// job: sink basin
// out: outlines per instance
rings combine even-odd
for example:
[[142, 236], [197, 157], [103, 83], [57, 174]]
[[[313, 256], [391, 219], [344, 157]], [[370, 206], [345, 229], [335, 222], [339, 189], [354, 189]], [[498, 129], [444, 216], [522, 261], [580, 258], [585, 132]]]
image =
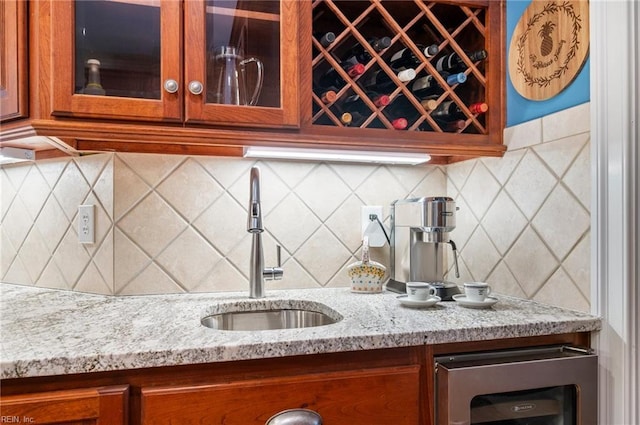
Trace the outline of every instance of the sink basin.
[[207, 315], [201, 319], [202, 325], [213, 329], [233, 331], [248, 331], [306, 328], [333, 324], [343, 319], [338, 313], [319, 303], [303, 302], [294, 302], [278, 303], [269, 306], [249, 303], [230, 306], [228, 310]]

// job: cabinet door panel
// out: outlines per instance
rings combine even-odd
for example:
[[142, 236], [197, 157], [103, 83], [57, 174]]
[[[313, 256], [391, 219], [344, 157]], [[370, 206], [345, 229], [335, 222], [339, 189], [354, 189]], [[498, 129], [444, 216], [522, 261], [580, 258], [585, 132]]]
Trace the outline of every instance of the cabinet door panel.
[[[185, 3], [185, 50], [186, 122], [265, 127], [299, 126], [298, 92], [298, 2], [291, 0], [245, 0], [234, 2], [223, 0], [191, 1]], [[203, 84], [203, 93], [195, 93], [188, 88], [193, 81]]]
[[341, 424], [375, 424], [414, 425], [419, 423], [419, 370], [419, 366], [406, 366], [281, 378], [274, 378], [233, 383], [186, 387], [147, 388], [142, 390], [142, 425], [184, 424], [262, 425], [272, 416], [286, 409], [301, 408], [314, 410], [322, 416], [324, 425]]
[[114, 386], [63, 391], [57, 391], [9, 396], [0, 398], [0, 406], [3, 418], [19, 418], [21, 423], [68, 425], [82, 424], [109, 425], [122, 425], [127, 423], [128, 386]]
[[[54, 30], [52, 34], [52, 62], [53, 78], [52, 115], [143, 120], [174, 121], [182, 119], [182, 92], [180, 88], [181, 2], [144, 0], [135, 3], [100, 1], [83, 2], [60, 0], [51, 3], [51, 17]], [[175, 80], [177, 91], [169, 94], [163, 87], [166, 80]], [[98, 72], [100, 77], [98, 83], [89, 76]], [[97, 67], [93, 74], [90, 61]]]
[[3, 0], [0, 5], [0, 31], [1, 35], [0, 54], [0, 121], [27, 117], [27, 95], [28, 83], [27, 79], [26, 22], [26, 0]]

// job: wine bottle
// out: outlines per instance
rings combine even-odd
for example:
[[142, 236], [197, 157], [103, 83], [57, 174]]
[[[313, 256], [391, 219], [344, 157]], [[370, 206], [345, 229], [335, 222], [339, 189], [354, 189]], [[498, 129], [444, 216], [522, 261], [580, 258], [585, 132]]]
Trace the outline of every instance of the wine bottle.
[[[436, 119], [449, 122], [461, 119], [466, 120], [467, 116], [454, 101], [450, 100], [441, 103], [436, 109], [431, 112], [431, 116]], [[481, 102], [468, 105], [468, 109], [474, 114], [485, 113], [488, 109], [488, 104]]]
[[477, 115], [478, 114], [484, 113], [488, 111], [488, 104], [487, 104], [483, 102], [478, 102], [472, 104], [467, 107], [470, 111], [470, 112]]
[[426, 112], [430, 112], [436, 109], [438, 105], [437, 103], [437, 99], [439, 96], [435, 95], [437, 96], [430, 96], [426, 98], [420, 100], [420, 102], [422, 106]]
[[[444, 91], [432, 75], [427, 75], [414, 81], [411, 86], [411, 91], [417, 96], [421, 98], [431, 95], [441, 93]], [[452, 74], [448, 75], [445, 73], [443, 77], [449, 85], [464, 83], [467, 79], [466, 74], [462, 73]]]
[[[355, 94], [346, 98], [342, 105], [342, 109], [348, 112], [352, 115], [352, 122], [349, 126], [358, 127], [371, 115], [372, 111], [359, 95]], [[375, 92], [368, 91], [366, 94], [369, 99], [373, 102], [375, 106], [380, 107], [388, 105], [390, 101], [389, 95], [379, 94]]]
[[[345, 81], [335, 69], [331, 68], [320, 78], [319, 83], [321, 87], [329, 87], [333, 86], [337, 88], [341, 88], [345, 85]], [[353, 78], [364, 73], [365, 68], [363, 64], [357, 62], [355, 63], [347, 63], [343, 62], [341, 65], [345, 70], [349, 76]]]
[[[360, 43], [357, 43], [349, 49], [343, 56], [344, 60], [348, 61], [352, 58], [361, 63], [368, 63], [372, 58], [372, 57], [368, 50], [363, 47]], [[379, 38], [371, 38], [367, 40], [370, 45], [376, 52], [380, 52], [387, 48], [391, 45], [391, 38], [386, 36]]]
[[335, 34], [332, 32], [327, 32], [323, 33], [321, 32], [319, 33], [314, 33], [314, 36], [322, 46], [326, 48], [334, 42], [336, 38]]
[[446, 121], [436, 120], [436, 123], [440, 126], [443, 131], [452, 132], [458, 132], [462, 130], [466, 127], [466, 123], [465, 120], [461, 119], [456, 119], [458, 120], [450, 121]]
[[364, 114], [361, 113], [357, 111], [356, 111], [349, 112], [352, 118], [351, 122], [348, 125], [351, 127], [360, 127], [364, 121], [368, 118], [371, 113], [371, 112]]
[[406, 129], [408, 125], [408, 121], [406, 118], [402, 117], [393, 117], [391, 116], [387, 118], [389, 118], [391, 122], [392, 128], [398, 130], [402, 130]]
[[[467, 68], [467, 66], [460, 56], [456, 52], [446, 55], [438, 59], [436, 63], [436, 68], [438, 72], [446, 72], [453, 73], [463, 71]], [[471, 61], [471, 62], [475, 62], [486, 59], [487, 55], [486, 50], [480, 50], [472, 52], [465, 52]]]
[[[446, 132], [457, 132], [463, 130], [466, 126], [466, 121], [461, 119], [459, 120], [450, 121], [448, 122], [435, 119], [436, 122], [440, 129]], [[425, 121], [418, 127], [417, 131], [435, 131], [433, 127], [429, 123]]]
[[[393, 91], [396, 87], [395, 81], [381, 69], [370, 74], [362, 79], [362, 84], [365, 89], [378, 92], [388, 92]], [[397, 73], [397, 78], [402, 82], [408, 82], [412, 80], [416, 77], [416, 72], [412, 69], [406, 69]]]
[[337, 98], [337, 92], [339, 91], [336, 87], [332, 86], [326, 87], [314, 86], [313, 90], [316, 95], [322, 100], [322, 102], [326, 104], [334, 102]]
[[[422, 63], [422, 59], [416, 56], [412, 50], [408, 48], [404, 48], [399, 50], [392, 55], [388, 62], [391, 67], [394, 71], [398, 71], [409, 68], [414, 68], [418, 66]], [[437, 45], [434, 44], [429, 46], [416, 45], [423, 53], [428, 58], [435, 56], [439, 50]]]
[[87, 82], [86, 86], [82, 89], [82, 94], [97, 95], [104, 95], [107, 93], [104, 89], [101, 84], [99, 71], [100, 65], [100, 61], [96, 59], [88, 59], [86, 63], [87, 69]]
[[[419, 115], [415, 107], [411, 104], [403, 93], [399, 93], [394, 99], [392, 103], [385, 108], [383, 112], [389, 119], [393, 127], [399, 129], [403, 129], [407, 127], [410, 122], [414, 122]], [[397, 119], [404, 119], [405, 122], [400, 121], [396, 123], [393, 122]]]
[[345, 126], [349, 126], [351, 125], [353, 121], [353, 117], [351, 113], [345, 112], [341, 113], [340, 112], [339, 118], [343, 125], [344, 124]]
[[421, 113], [409, 100], [402, 92], [394, 98], [393, 102], [384, 109], [383, 112], [387, 117], [391, 123], [394, 129], [404, 130], [410, 125], [418, 119]]
[[[365, 114], [370, 114], [370, 109], [360, 96], [355, 94], [346, 98], [343, 104], [344, 109], [350, 112], [359, 112]], [[368, 98], [373, 102], [375, 106], [380, 107], [388, 105], [390, 101], [389, 95], [379, 94], [375, 92], [370, 91], [366, 93]]]

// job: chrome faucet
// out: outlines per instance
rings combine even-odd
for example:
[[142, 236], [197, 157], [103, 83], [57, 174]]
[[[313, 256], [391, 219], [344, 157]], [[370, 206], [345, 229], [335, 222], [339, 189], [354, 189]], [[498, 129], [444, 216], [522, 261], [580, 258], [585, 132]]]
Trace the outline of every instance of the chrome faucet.
[[277, 267], [264, 268], [264, 262], [262, 238], [262, 232], [264, 231], [260, 198], [260, 172], [258, 166], [251, 167], [250, 178], [250, 194], [248, 216], [247, 231], [252, 234], [252, 242], [250, 264], [250, 274], [249, 281], [251, 298], [261, 298], [265, 297], [264, 280], [278, 280], [283, 278], [283, 270], [281, 267], [281, 247], [277, 245]]

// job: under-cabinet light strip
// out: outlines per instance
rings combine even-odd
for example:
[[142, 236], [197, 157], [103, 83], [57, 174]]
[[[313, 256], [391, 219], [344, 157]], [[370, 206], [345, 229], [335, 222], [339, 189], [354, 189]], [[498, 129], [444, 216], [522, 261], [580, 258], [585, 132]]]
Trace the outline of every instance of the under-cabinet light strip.
[[360, 162], [375, 163], [396, 164], [415, 165], [427, 162], [431, 159], [430, 155], [418, 153], [400, 153], [386, 152], [364, 151], [318, 149], [290, 148], [252, 147], [245, 148], [244, 157], [249, 158], [285, 159], [298, 160], [323, 161], [350, 162]]
[[31, 161], [35, 160], [35, 151], [28, 149], [19, 148], [11, 147], [0, 147], [0, 165], [14, 163], [18, 162]]

